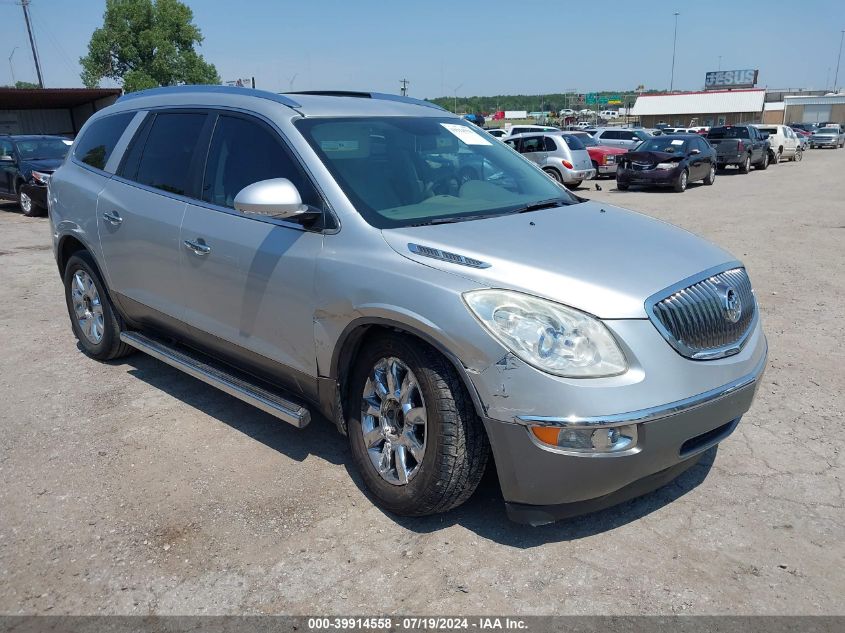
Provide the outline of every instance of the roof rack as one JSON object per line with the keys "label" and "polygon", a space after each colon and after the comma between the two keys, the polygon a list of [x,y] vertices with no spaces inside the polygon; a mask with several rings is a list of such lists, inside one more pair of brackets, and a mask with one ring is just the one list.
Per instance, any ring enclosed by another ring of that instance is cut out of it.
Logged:
{"label": "roof rack", "polygon": [[262,90],[242,87],[214,85],[182,85],[156,88],[125,94],[118,99],[117,103],[142,97],[160,95],[190,93],[230,94],[234,95],[251,96],[270,100],[295,109],[302,107],[298,102],[284,95]]}
{"label": "roof rack", "polygon": [[332,90],[316,90],[312,91],[297,91],[282,94],[325,96],[340,97],[365,98],[392,101],[434,108],[445,111],[445,109],[434,103],[427,101],[404,96],[385,93],[354,91]]}

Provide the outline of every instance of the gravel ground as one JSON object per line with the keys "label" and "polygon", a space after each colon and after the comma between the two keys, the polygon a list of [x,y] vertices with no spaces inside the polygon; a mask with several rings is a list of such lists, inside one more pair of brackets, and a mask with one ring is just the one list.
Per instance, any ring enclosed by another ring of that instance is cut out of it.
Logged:
{"label": "gravel ground", "polygon": [[736,433],[676,482],[639,500],[587,517],[534,529],[507,522],[494,476],[488,476],[468,504],[444,516],[411,520],[388,516],[370,502],[353,470],[344,439],[320,419],[301,432],[141,354],[104,365],[79,353],[69,327],[61,285],[50,250],[48,220],[23,218],[12,205],[0,205],[0,260],[8,293],[0,308],[0,612],[35,614],[379,613],[660,614],[842,614],[845,583],[841,438],[845,387],[842,316],[845,312],[845,151],[814,150],[800,163],[786,163],[747,175],[723,174],[713,187],[694,185],[683,195],[660,191],[617,192],[609,179],[580,193],[668,220],[721,244],[745,261],[755,284],[770,345],[769,366],[756,402]]}

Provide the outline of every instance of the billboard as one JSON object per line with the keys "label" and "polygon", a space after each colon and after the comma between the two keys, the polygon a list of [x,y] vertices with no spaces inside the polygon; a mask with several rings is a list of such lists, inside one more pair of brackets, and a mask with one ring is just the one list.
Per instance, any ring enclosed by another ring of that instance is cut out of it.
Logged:
{"label": "billboard", "polygon": [[705,90],[732,88],[752,88],[757,82],[758,74],[758,70],[754,69],[742,69],[744,70],[714,71],[706,73],[705,86]]}

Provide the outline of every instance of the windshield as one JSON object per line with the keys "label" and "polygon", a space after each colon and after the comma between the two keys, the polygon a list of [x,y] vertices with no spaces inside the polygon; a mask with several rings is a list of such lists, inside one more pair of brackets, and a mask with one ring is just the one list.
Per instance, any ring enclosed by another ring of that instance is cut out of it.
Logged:
{"label": "windshield", "polygon": [[26,160],[49,159],[63,159],[71,146],[62,139],[56,138],[44,138],[42,139],[20,140],[16,142],[16,146],[21,159]]}
{"label": "windshield", "polygon": [[637,147],[636,151],[640,152],[645,151],[685,154],[688,146],[688,141],[684,139],[670,136],[659,136],[661,137],[652,138],[646,141]]}
{"label": "windshield", "polygon": [[378,229],[470,219],[519,211],[538,203],[574,204],[579,200],[554,182],[512,149],[474,129],[471,125],[452,118],[386,117],[301,119],[296,125],[364,219]]}
{"label": "windshield", "polygon": [[817,133],[826,134],[838,134],[839,130],[835,128],[830,127],[826,127],[817,131]]}
{"label": "windshield", "polygon": [[749,138],[749,133],[746,127],[726,127],[724,128],[714,128],[709,131],[708,138],[713,139],[736,139],[740,138],[745,139]]}

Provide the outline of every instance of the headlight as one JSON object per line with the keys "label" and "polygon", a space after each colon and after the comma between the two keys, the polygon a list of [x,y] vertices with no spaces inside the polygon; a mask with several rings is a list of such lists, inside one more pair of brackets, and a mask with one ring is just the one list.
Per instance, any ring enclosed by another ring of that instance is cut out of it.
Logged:
{"label": "headlight", "polygon": [[669,162],[671,163],[659,163],[656,165],[656,169],[660,169],[667,170],[673,169],[678,166],[678,163],[674,162]]}
{"label": "headlight", "polygon": [[32,171],[31,174],[34,181],[38,183],[43,185],[47,185],[50,179],[50,174],[48,174],[36,171]]}
{"label": "headlight", "polygon": [[463,297],[468,307],[486,329],[507,348],[523,361],[542,371],[559,376],[574,377],[600,377],[617,375],[626,372],[627,365],[623,354],[610,332],[600,321],[580,311],[549,301],[512,291],[491,289],[465,292]]}
{"label": "headlight", "polygon": [[613,155],[605,155],[605,162],[608,163],[614,163],[615,161],[615,156]]}

